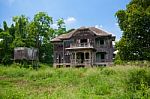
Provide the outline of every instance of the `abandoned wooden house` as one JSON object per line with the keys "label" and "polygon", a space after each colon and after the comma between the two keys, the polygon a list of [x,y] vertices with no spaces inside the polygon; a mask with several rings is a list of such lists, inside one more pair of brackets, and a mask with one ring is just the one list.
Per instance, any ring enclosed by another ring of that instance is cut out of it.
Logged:
{"label": "abandoned wooden house", "polygon": [[69,33],[65,34],[63,34],[51,40],[52,44],[53,42],[54,50],[54,55],[53,59],[54,63],[53,66],[56,67],[64,66],[69,67],[76,67],[80,66],[87,67],[96,66],[107,65],[112,64],[113,58],[113,51],[114,51],[112,43],[115,39],[115,36],[113,36],[107,32],[103,30],[93,27],[82,27],[78,29],[76,29],[74,30]]}

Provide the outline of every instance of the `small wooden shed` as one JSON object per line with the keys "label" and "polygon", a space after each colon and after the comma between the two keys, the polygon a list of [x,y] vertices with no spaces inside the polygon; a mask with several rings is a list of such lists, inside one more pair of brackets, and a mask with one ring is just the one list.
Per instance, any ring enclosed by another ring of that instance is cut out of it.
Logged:
{"label": "small wooden shed", "polygon": [[14,49],[14,60],[24,60],[22,59],[28,60],[32,60],[30,61],[34,60],[38,60],[38,49],[34,48],[20,47],[18,47]]}

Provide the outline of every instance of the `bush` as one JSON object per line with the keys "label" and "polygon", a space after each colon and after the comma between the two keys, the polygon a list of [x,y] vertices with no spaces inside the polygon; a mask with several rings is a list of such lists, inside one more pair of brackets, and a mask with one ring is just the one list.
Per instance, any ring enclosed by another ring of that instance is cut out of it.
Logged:
{"label": "bush", "polygon": [[5,55],[2,60],[2,62],[4,65],[8,65],[12,64],[11,55]]}
{"label": "bush", "polygon": [[8,77],[23,77],[30,71],[28,69],[16,67],[1,67],[0,70],[0,75],[4,75]]}
{"label": "bush", "polygon": [[148,92],[150,85],[150,72],[149,68],[137,68],[139,69],[134,69],[130,71],[128,77],[126,78],[128,78],[126,82],[127,86],[127,90],[129,93],[132,99],[133,98],[139,98],[143,97],[145,99],[145,98],[147,99],[150,94]]}

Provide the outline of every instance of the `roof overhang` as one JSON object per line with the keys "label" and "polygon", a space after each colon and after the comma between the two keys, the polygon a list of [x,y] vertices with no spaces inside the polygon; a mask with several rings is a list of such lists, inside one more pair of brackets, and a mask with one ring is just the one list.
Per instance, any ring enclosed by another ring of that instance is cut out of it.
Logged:
{"label": "roof overhang", "polygon": [[115,36],[111,36],[113,35],[109,33],[101,29],[100,29],[93,27],[82,27],[80,28],[79,28],[68,33],[64,34],[61,35],[51,40],[51,42],[61,42],[62,41],[70,38],[74,35],[79,31],[85,31],[83,30],[88,31],[89,31],[95,35],[97,36],[104,37],[108,37],[109,36],[113,38],[113,40],[115,40]]}

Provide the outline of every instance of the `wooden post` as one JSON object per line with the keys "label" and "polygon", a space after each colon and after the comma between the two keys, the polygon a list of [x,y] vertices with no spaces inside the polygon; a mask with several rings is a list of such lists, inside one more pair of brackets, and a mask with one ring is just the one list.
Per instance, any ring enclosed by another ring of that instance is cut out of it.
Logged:
{"label": "wooden post", "polygon": [[90,47],[90,39],[87,39],[87,46]]}
{"label": "wooden post", "polygon": [[75,65],[76,63],[77,58],[76,60],[77,57],[76,56],[76,51],[75,54]]}
{"label": "wooden post", "polygon": [[89,61],[91,65],[91,54],[89,50]]}
{"label": "wooden post", "polygon": [[63,66],[65,62],[64,56],[65,57],[64,53],[65,55],[65,51],[64,40],[63,43]]}
{"label": "wooden post", "polygon": [[87,64],[86,63],[85,58],[86,60],[85,50],[84,52],[84,58],[83,63]]}
{"label": "wooden post", "polygon": [[70,52],[71,53],[70,56],[70,62],[71,64],[69,65],[72,65],[72,54],[74,53]]}
{"label": "wooden post", "polygon": [[93,61],[94,57],[92,51],[91,54],[91,62],[93,66]]}

